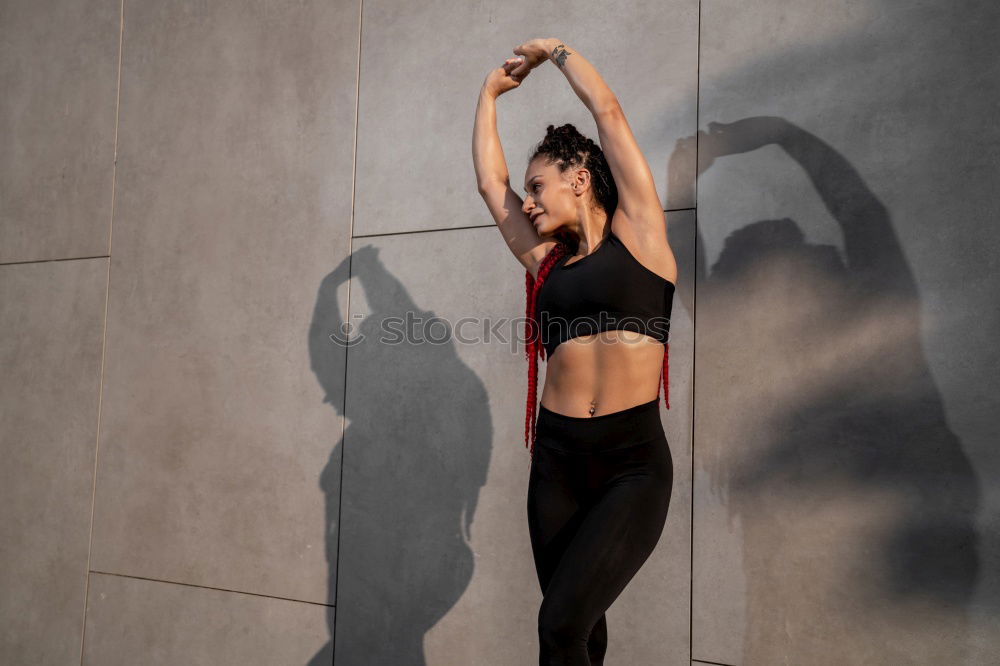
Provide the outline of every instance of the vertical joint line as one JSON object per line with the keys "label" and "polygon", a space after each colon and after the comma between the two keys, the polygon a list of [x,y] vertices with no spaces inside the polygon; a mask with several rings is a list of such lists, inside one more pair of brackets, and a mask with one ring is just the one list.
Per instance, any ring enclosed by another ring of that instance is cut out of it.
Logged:
{"label": "vertical joint line", "polygon": [[[344,375],[341,414],[342,419],[340,477],[338,488],[337,548],[334,558],[334,598],[330,601],[333,607],[334,619],[331,640],[331,666],[335,660],[336,648],[336,631],[340,616],[339,598],[340,542],[342,531],[342,519],[344,464],[346,453],[346,424],[347,420],[346,405],[349,355],[350,345],[344,347]],[[346,320],[349,328],[351,319],[351,280],[353,276],[353,247],[356,191],[358,129],[359,123],[360,91],[363,21],[363,0],[359,4],[359,27],[357,49],[354,143],[353,148],[350,229],[348,236],[348,267]]]}
{"label": "vertical joint line", "polygon": [[697,303],[698,249],[697,244],[700,237],[698,227],[700,223],[698,213],[698,173],[700,161],[699,143],[700,117],[700,55],[701,15],[702,1],[698,1],[698,11],[696,51],[696,116],[695,147],[694,200],[692,204],[693,208],[695,236],[693,240],[695,244],[693,255],[693,274],[695,278],[692,293],[692,358],[690,422],[691,426],[691,460],[690,477],[691,481],[690,510],[689,594],[689,662],[693,660],[693,645],[694,565],[695,497],[695,414],[696,404],[695,395],[696,373]]}

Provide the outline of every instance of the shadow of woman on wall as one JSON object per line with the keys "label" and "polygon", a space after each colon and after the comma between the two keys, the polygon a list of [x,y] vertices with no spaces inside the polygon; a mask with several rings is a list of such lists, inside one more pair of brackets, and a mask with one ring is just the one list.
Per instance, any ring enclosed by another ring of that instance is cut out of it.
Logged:
{"label": "shadow of woman on wall", "polygon": [[[880,654],[890,660],[896,639],[927,644],[929,656],[962,658],[967,615],[979,571],[978,539],[974,521],[980,501],[979,482],[959,440],[950,428],[922,346],[919,293],[886,209],[844,157],[817,137],[779,117],[750,117],[728,124],[713,123],[697,137],[698,177],[720,158],[775,144],[803,168],[828,211],[841,226],[846,264],[835,246],[807,243],[797,222],[787,218],[755,221],[730,234],[709,271],[706,266],[704,244],[697,228],[671,227],[671,235],[696,238],[691,257],[678,247],[678,263],[693,262],[696,280],[678,285],[678,296],[691,314],[697,286],[695,451],[697,464],[708,472],[712,491],[741,522],[746,599],[745,663],[775,663],[782,653],[800,659],[829,659],[831,642],[851,636],[852,654]],[[692,164],[695,136],[680,140],[670,160],[671,186],[680,181],[681,164]],[[689,193],[672,188],[682,202]]]}
{"label": "shadow of woman on wall", "polygon": [[[365,246],[356,251],[325,277],[319,289],[309,335],[310,363],[328,403],[343,416],[347,384],[346,409],[349,422],[318,482],[326,498],[326,547],[329,569],[328,626],[332,639],[309,661],[309,666],[386,664],[416,666],[424,665],[423,636],[458,602],[472,578],[474,561],[469,539],[481,487],[485,482],[491,457],[493,431],[488,396],[482,381],[457,355],[450,326],[432,312],[419,309],[404,286],[379,259],[377,247]],[[369,309],[358,327],[345,326],[336,290],[353,276],[363,289]],[[420,334],[449,340],[444,343],[418,339]],[[409,327],[410,334],[396,335]]]}

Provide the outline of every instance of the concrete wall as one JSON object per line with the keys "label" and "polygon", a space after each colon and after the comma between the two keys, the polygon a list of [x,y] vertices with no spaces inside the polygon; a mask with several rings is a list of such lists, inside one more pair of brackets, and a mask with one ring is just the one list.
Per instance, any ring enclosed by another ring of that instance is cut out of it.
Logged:
{"label": "concrete wall", "polygon": [[[1000,662],[1000,471],[996,333],[1000,330],[996,181],[1000,162],[1000,61],[994,41],[1000,10],[985,1],[811,0],[461,3],[120,0],[0,0],[0,410],[3,465],[0,477],[0,664],[527,664],[537,662],[536,618],[540,600],[524,515],[529,460],[523,444],[526,363],[519,339],[525,281],[476,192],[470,149],[476,94],[486,73],[530,37],[557,36],[589,58],[617,94],[656,179],[680,272],[671,340],[671,409],[662,411],[676,470],[670,514],[657,550],[609,612],[609,664],[990,664]],[[514,182],[548,123],[571,122],[596,140],[596,126],[559,71],[547,63],[498,103],[499,129]],[[383,334],[393,317],[412,332],[399,343]]]}

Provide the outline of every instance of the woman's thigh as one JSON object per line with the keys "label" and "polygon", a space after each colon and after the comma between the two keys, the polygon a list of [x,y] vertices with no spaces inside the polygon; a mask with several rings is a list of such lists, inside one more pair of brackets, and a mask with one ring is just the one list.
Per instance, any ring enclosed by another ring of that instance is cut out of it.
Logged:
{"label": "woman's thigh", "polygon": [[554,593],[557,598],[551,603],[582,604],[594,609],[607,602],[595,615],[595,622],[650,555],[661,535],[669,506],[673,482],[672,460],[666,438],[620,450],[584,456],[537,447],[529,479],[528,502],[528,523],[535,563],[543,593],[547,597]]}
{"label": "woman's thigh", "polygon": [[530,469],[527,496],[527,516],[530,540],[537,574],[542,593],[544,594],[553,573],[566,547],[574,536],[585,514],[586,498],[582,491],[581,481],[584,477],[585,469],[578,457],[552,450],[542,446],[536,446]]}
{"label": "woman's thigh", "polygon": [[[588,469],[586,475],[592,483],[596,478],[601,485],[591,489],[580,502],[580,493],[571,494],[579,501],[575,512],[570,516],[568,503],[563,503],[564,528],[568,534],[560,544],[557,532],[553,541],[561,547],[557,561],[546,560],[542,563],[549,567],[540,617],[566,626],[590,628],[611,605],[652,553],[663,531],[671,497],[673,481],[672,462],[667,442],[663,439],[595,456],[586,456]],[[549,492],[536,493],[540,502],[552,501]]]}

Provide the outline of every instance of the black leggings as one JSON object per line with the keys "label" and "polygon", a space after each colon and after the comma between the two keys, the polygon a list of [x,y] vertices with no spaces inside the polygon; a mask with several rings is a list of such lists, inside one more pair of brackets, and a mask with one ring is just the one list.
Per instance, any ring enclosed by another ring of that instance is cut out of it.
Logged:
{"label": "black leggings", "polygon": [[589,666],[603,664],[607,643],[606,612],[653,551],[661,535],[668,511],[673,481],[672,457],[660,418],[658,399],[613,413],[592,417],[568,417],[539,406],[535,447],[531,463],[527,497],[528,524],[535,565],[544,598],[538,615],[541,666]]}

